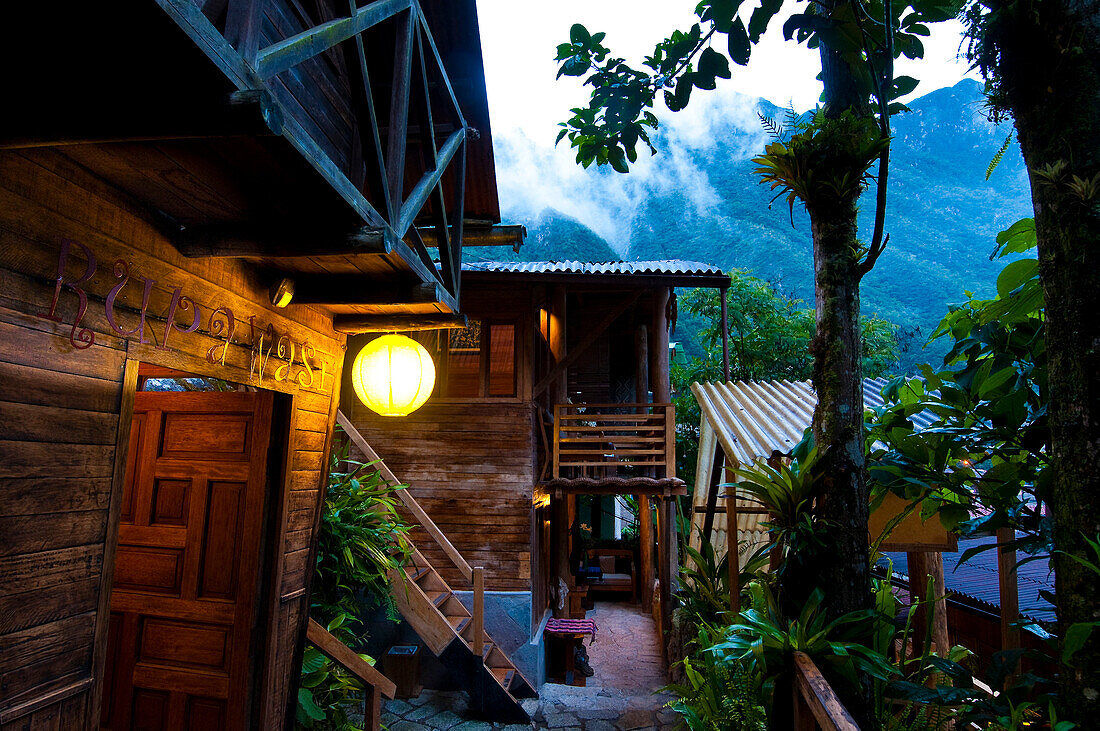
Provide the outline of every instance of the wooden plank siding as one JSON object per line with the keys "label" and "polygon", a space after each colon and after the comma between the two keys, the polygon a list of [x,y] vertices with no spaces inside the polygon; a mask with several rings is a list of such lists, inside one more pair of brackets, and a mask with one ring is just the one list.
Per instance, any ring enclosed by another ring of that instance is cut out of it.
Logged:
{"label": "wooden plank siding", "polygon": [[[230,348],[224,365],[207,361],[207,351],[218,342],[203,332],[173,332],[168,350],[116,336],[105,317],[104,297],[116,281],[112,266],[117,259],[130,264],[132,280],[117,298],[120,327],[135,327],[141,295],[140,275],[154,279],[147,329],[160,341],[172,289],[179,287],[202,308],[205,319],[217,306],[230,306],[241,319],[250,315],[301,342],[308,340],[329,367],[308,389],[291,382],[275,383],[269,375],[254,385],[282,392],[283,433],[274,462],[281,477],[268,487],[272,555],[267,560],[262,626],[269,628],[258,687],[267,701],[253,727],[283,728],[291,708],[308,613],[307,599],[323,483],[340,383],[345,338],[333,331],[329,314],[303,306],[278,311],[268,303],[267,284],[249,267],[233,261],[197,261],[180,256],[146,214],[120,194],[57,151],[0,152],[0,537],[0,728],[97,729],[108,607],[124,454],[115,449],[128,427],[137,360],[248,384],[250,355],[246,348]],[[53,296],[59,247],[63,238],[79,242],[94,252],[99,264],[96,275],[81,285],[89,297],[82,325],[95,333],[95,344],[85,350],[75,350],[68,339],[77,310],[77,295],[63,288],[56,310],[63,322],[45,320]],[[191,314],[181,314],[177,321],[185,325]]]}
{"label": "wooden plank siding", "polygon": [[[350,408],[349,417],[398,478],[408,483],[413,495],[471,566],[484,566],[487,591],[527,591],[531,589],[531,526],[532,492],[535,481],[535,417],[533,404],[510,401],[431,402],[404,419],[388,419],[375,415],[364,406],[345,400],[345,409]],[[412,540],[451,586],[466,589],[469,584],[424,530],[415,530]]]}

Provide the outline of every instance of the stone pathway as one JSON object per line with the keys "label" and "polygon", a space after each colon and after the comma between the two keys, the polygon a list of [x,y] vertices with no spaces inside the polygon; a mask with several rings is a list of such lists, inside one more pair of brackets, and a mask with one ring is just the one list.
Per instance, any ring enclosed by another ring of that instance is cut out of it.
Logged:
{"label": "stone pathway", "polygon": [[680,727],[677,715],[663,706],[672,698],[669,694],[653,692],[669,681],[653,619],[641,611],[640,606],[622,603],[598,602],[588,616],[596,621],[599,628],[595,642],[589,648],[590,662],[595,672],[584,688],[548,683],[542,687],[539,698],[523,702],[534,721],[531,725],[495,724],[469,719],[467,696],[461,692],[424,691],[417,699],[387,701],[381,721],[392,731],[512,731],[531,728],[567,731],[669,731]]}

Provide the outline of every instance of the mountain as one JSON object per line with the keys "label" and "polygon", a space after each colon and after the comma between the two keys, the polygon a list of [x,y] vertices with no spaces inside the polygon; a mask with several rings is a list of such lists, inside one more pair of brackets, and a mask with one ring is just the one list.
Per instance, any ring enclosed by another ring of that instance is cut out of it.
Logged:
{"label": "mountain", "polygon": [[[605,260],[609,258],[649,259],[682,258],[749,270],[808,302],[813,302],[812,259],[808,217],[797,203],[792,214],[783,198],[772,203],[772,192],[759,183],[750,160],[768,140],[741,103],[725,123],[720,113],[712,114],[702,133],[688,137],[677,129],[674,116],[654,139],[659,153],[646,168],[626,176],[588,171],[583,188],[563,183],[560,205],[544,205],[501,191],[507,219],[528,225],[530,239],[517,258]],[[966,79],[953,87],[937,90],[910,103],[911,111],[891,118],[895,140],[892,148],[886,230],[890,235],[889,246],[861,285],[863,313],[881,315],[913,333],[918,349],[950,304],[964,300],[966,290],[990,297],[1003,262],[989,261],[996,233],[1031,211],[1026,169],[1014,142],[987,183],[985,169],[1010,132],[1009,124],[993,125],[984,115],[981,85]],[[587,200],[605,200],[618,227],[609,232],[620,240],[611,242],[589,229],[584,214],[569,216],[557,210],[568,206],[570,191]],[[860,231],[869,237],[872,226],[874,188],[864,195]],[[496,153],[503,180],[518,152],[503,141]],[[750,110],[781,121],[785,113],[764,100],[747,100]],[[943,356],[941,345],[926,353],[912,352],[904,357],[903,367]]]}

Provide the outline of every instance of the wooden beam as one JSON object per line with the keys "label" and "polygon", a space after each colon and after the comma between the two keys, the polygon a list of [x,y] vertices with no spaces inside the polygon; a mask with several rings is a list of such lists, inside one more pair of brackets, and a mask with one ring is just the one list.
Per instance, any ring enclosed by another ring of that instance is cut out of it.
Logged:
{"label": "wooden beam", "polygon": [[338,332],[350,334],[455,329],[461,329],[467,327],[467,319],[465,315],[411,315],[407,316],[387,315],[334,315],[333,328]]}
{"label": "wooden beam", "polygon": [[466,127],[453,132],[440,149],[436,159],[435,168],[425,173],[410,193],[408,198],[402,203],[399,217],[396,222],[395,229],[400,236],[404,236],[411,226],[416,217],[427,201],[432,191],[439,183],[445,170],[455,155],[462,146],[466,133]]}
{"label": "wooden beam", "polygon": [[335,305],[399,305],[439,303],[443,297],[441,285],[434,283],[418,283],[414,284],[371,281],[367,275],[299,275],[293,275],[295,291],[291,304],[304,304],[328,306]]}
{"label": "wooden beam", "polygon": [[672,555],[675,548],[674,540],[675,532],[675,516],[672,498],[658,497],[658,504],[658,575],[660,590],[661,641],[663,653],[671,627],[673,567]]}
{"label": "wooden beam", "polygon": [[393,69],[394,76],[391,95],[387,155],[386,159],[387,187],[390,193],[388,215],[390,221],[396,221],[399,215],[404,188],[404,175],[407,146],[407,134],[414,32],[413,15],[411,10],[402,15],[399,22],[399,30],[396,39]]}
{"label": "wooden beam", "polygon": [[[711,443],[715,448],[709,475],[707,496],[704,515],[703,530],[704,539],[710,541],[714,522],[714,517],[718,499],[719,485],[722,481],[724,476],[724,451],[718,447],[716,439],[710,439]],[[731,488],[730,493],[736,494]]]}
{"label": "wooden beam", "polygon": [[[552,291],[547,329],[548,333],[548,342],[552,361],[555,365],[563,360],[566,356],[567,341],[566,336],[566,308],[567,298],[565,288],[561,286],[555,286]],[[553,386],[549,393],[551,405],[563,404],[567,400],[568,392],[567,378],[560,377],[553,381]],[[533,392],[531,400],[537,400],[537,392]]]}
{"label": "wooden beam", "polygon": [[593,345],[598,339],[640,296],[641,292],[637,291],[630,296],[617,303],[600,321],[596,326],[589,330],[575,348],[571,351],[561,360],[556,363],[549,373],[540,380],[533,389],[532,398],[536,399],[551,383],[560,378],[564,378],[567,369]]}
{"label": "wooden beam", "polygon": [[347,40],[411,7],[411,0],[378,0],[359,9],[350,16],[321,24],[296,35],[270,45],[258,52],[255,67],[260,78],[268,79],[332,48],[343,41]]}
{"label": "wooden beam", "polygon": [[727,297],[728,287],[721,287],[719,290],[721,317],[722,353],[723,371],[723,378],[725,382],[729,382],[731,377],[729,354],[729,337]]}
{"label": "wooden beam", "polygon": [[384,235],[384,230],[372,227],[363,227],[342,231],[293,226],[266,226],[218,224],[184,229],[171,235],[172,243],[179,252],[189,258],[290,258],[323,256],[384,255],[393,252],[392,239]]}

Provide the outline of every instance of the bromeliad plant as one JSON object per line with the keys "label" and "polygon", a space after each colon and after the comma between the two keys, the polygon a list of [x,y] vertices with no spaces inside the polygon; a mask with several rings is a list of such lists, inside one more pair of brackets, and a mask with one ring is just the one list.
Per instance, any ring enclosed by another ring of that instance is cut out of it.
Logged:
{"label": "bromeliad plant", "polygon": [[725,640],[712,646],[709,651],[719,655],[727,665],[743,668],[759,679],[763,695],[774,709],[776,683],[782,675],[789,672],[793,652],[802,652],[810,656],[823,671],[856,687],[858,673],[884,682],[898,673],[883,654],[857,641],[867,636],[867,623],[890,622],[889,618],[880,616],[875,610],[863,610],[849,613],[831,621],[820,610],[824,595],[821,589],[815,589],[797,617],[788,618],[782,613],[774,595],[764,582],[753,582],[747,588],[752,600],[752,608],[741,613],[739,622],[728,629]]}
{"label": "bromeliad plant", "polygon": [[[729,616],[730,608],[728,551],[719,559],[711,542],[699,528],[700,546],[698,550],[686,544],[681,546],[685,561],[680,570],[681,582],[680,601],[685,610],[703,624],[712,624],[729,621],[734,618]],[[745,587],[768,563],[770,546],[762,546],[742,562],[739,568],[739,585]]]}
{"label": "bromeliad plant", "polygon": [[[397,574],[414,551],[408,536],[410,528],[398,513],[395,491],[405,487],[389,484],[372,465],[349,459],[350,444],[338,438],[330,462],[329,482],[322,516],[310,614],[341,641],[353,647],[362,644],[360,615],[364,601],[382,603],[393,620],[397,616],[389,591],[390,575]],[[314,648],[308,646],[304,652],[296,719],[300,728],[351,731],[359,728],[348,718],[348,706],[360,700],[362,689],[358,682]],[[367,655],[359,655],[369,662],[374,662]]]}

